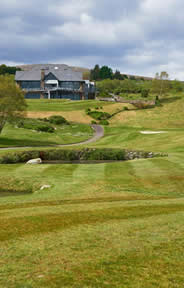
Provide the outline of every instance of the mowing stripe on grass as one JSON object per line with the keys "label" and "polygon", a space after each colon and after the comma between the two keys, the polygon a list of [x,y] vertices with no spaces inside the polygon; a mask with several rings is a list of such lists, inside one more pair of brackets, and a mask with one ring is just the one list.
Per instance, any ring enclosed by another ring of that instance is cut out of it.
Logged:
{"label": "mowing stripe on grass", "polygon": [[122,196],[104,197],[92,198],[80,199],[76,199],[68,200],[70,199],[51,201],[45,201],[33,202],[21,203],[5,204],[0,206],[0,211],[5,210],[24,209],[28,208],[41,207],[58,206],[67,205],[84,204],[103,203],[119,202],[126,201],[136,201],[149,200],[153,201],[168,199],[166,200],[172,199],[176,199],[176,197],[175,196],[171,197],[165,196],[150,196],[152,197],[145,195],[141,196],[137,195],[128,195],[126,196]]}
{"label": "mowing stripe on grass", "polygon": [[118,220],[149,217],[159,215],[165,215],[180,212],[184,212],[184,205],[180,204],[176,205],[168,204],[170,205],[148,206],[144,206],[120,207],[89,211],[70,212],[68,213],[66,212],[54,214],[48,214],[32,216],[12,218],[6,219],[1,219],[0,226],[0,241],[10,240],[8,239],[23,237],[30,234],[43,233],[53,232],[57,230],[61,230],[69,228],[75,226],[83,224],[91,225],[97,223],[101,223],[113,220]]}

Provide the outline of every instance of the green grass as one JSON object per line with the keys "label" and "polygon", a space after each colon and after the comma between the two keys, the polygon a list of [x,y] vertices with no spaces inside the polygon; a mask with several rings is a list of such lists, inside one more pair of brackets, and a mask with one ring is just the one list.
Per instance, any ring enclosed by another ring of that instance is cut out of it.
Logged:
{"label": "green grass", "polygon": [[28,107],[28,111],[58,111],[56,112],[63,111],[73,111],[84,110],[87,108],[94,108],[98,106],[100,106],[109,105],[113,103],[96,101],[90,100],[86,101],[71,101],[55,99],[50,100],[42,99],[43,100],[36,99],[38,100],[27,100]]}
{"label": "green grass", "polygon": [[88,139],[92,137],[93,133],[92,129],[89,125],[72,123],[74,124],[68,125],[53,125],[56,129],[54,133],[50,133],[35,131],[27,129],[21,128],[17,128],[11,125],[6,125],[3,130],[0,136],[0,147],[23,146],[44,146],[60,144],[77,143]]}
{"label": "green grass", "polygon": [[[168,153],[169,157],[137,160],[125,162],[81,165],[77,164],[47,165],[30,166],[21,164],[9,165],[0,165],[0,266],[0,287],[21,288],[58,288],[62,287],[87,288],[105,287],[126,288],[183,288],[184,278],[183,270],[184,266],[184,223],[184,136],[183,110],[184,100],[181,94],[182,98],[164,100],[163,107],[158,107],[154,109],[125,111],[115,116],[111,121],[111,125],[105,128],[105,136],[96,143],[87,146],[94,147],[112,147]],[[166,130],[166,134],[148,135],[139,134],[143,130]],[[76,111],[79,103],[67,103],[68,108]],[[50,189],[40,190],[41,185],[51,185]]]}

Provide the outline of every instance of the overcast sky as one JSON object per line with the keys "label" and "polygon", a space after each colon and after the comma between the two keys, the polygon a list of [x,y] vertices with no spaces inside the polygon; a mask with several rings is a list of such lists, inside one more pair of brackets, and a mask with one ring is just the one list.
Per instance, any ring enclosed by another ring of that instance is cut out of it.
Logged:
{"label": "overcast sky", "polygon": [[156,72],[163,71],[167,71],[171,78],[184,79],[184,31],[183,27],[184,23],[184,0],[168,0],[165,2],[162,0],[0,0],[0,63],[12,65],[18,64],[47,63],[64,63],[69,65],[86,67],[91,68],[96,64],[107,65],[124,73],[154,76]]}

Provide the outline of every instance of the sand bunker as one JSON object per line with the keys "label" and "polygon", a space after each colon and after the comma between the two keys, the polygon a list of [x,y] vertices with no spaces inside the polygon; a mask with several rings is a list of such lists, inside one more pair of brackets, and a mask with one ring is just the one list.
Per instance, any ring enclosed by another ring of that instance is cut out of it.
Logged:
{"label": "sand bunker", "polygon": [[159,134],[168,133],[166,131],[140,131],[141,134]]}

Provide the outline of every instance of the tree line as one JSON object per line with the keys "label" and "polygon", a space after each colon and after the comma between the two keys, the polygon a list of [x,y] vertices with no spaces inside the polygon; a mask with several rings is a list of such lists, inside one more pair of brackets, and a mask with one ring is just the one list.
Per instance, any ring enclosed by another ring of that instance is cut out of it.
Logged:
{"label": "tree line", "polygon": [[100,67],[97,63],[94,68],[90,70],[90,80],[93,81],[97,81],[107,79],[114,79],[121,80],[128,79],[128,77],[127,75],[123,75],[119,72],[121,71],[116,70],[114,74],[112,69],[111,67],[105,66]]}
{"label": "tree line", "polygon": [[7,75],[5,74],[15,75],[16,71],[21,71],[21,69],[14,66],[8,66],[4,64],[0,65],[0,75]]}

